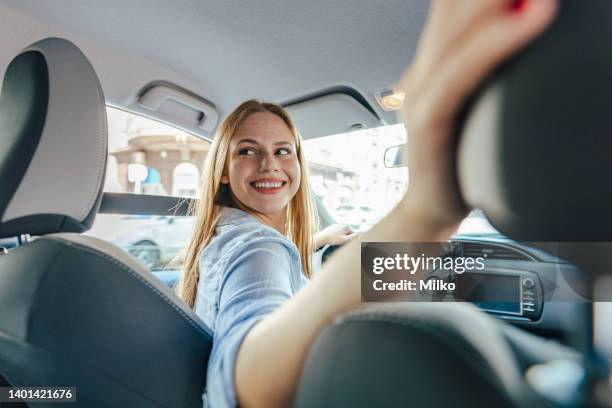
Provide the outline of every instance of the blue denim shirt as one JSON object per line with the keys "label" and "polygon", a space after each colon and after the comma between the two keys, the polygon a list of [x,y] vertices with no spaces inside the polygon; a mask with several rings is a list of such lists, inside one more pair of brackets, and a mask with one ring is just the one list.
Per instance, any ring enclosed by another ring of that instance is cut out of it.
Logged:
{"label": "blue denim shirt", "polygon": [[274,229],[259,222],[256,218],[245,212],[234,208],[224,207],[213,238],[200,254],[199,262],[200,276],[194,312],[213,330],[213,346],[207,367],[207,389],[203,396],[204,406],[214,408],[233,407],[237,405],[234,381],[234,371],[237,352],[247,332],[261,319],[292,297],[307,281],[302,272],[299,252],[293,243]]}

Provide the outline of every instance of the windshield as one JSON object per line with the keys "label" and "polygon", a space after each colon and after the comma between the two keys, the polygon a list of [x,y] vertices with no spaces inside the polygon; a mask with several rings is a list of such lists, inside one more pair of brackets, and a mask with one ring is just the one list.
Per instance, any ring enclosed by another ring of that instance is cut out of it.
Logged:
{"label": "windshield", "polygon": [[[388,168],[384,166],[384,153],[387,148],[405,143],[406,133],[403,125],[393,125],[344,133],[305,141],[304,150],[308,162],[312,189],[318,209],[321,228],[336,222],[349,225],[353,230],[362,232],[370,228],[389,212],[402,198],[408,186],[408,172],[406,168]],[[200,168],[211,144],[174,128],[137,115],[109,108],[109,163],[104,191],[188,197],[200,197]],[[193,217],[135,216],[100,214],[89,234],[110,241],[138,258],[152,270],[164,267],[187,246],[194,223]],[[473,211],[461,225],[459,233],[477,235],[496,233],[480,211]]]}
{"label": "windshield", "polygon": [[[400,124],[350,132],[305,141],[305,151],[311,175],[311,185],[313,190],[337,221],[348,225],[355,230],[363,232],[371,227],[383,217],[400,201],[408,186],[408,170],[404,167],[389,168],[384,166],[384,155],[387,148],[406,143],[406,128]],[[483,235],[500,234],[490,224],[481,210],[473,210],[461,224],[457,234]]]}
{"label": "windshield", "polygon": [[471,235],[501,235],[489,222],[484,213],[480,209],[476,209],[471,211],[469,215],[464,219],[459,228],[456,234]]}
{"label": "windshield", "polygon": [[338,222],[346,224],[356,231],[364,231],[370,228],[391,210],[401,199],[407,188],[408,177],[407,168],[386,168],[383,161],[385,149],[406,142],[406,133],[403,125],[391,125],[333,135],[304,141],[304,150],[309,166],[312,190]]}

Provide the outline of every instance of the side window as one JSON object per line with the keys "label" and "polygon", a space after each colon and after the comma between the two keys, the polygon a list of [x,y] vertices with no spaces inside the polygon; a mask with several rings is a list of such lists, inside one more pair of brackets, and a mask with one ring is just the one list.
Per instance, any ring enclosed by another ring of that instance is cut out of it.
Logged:
{"label": "side window", "polygon": [[173,188],[172,193],[173,196],[196,196],[200,187],[200,175],[198,167],[192,163],[181,162],[173,169],[172,178],[172,184]]}
{"label": "side window", "polygon": [[[135,114],[108,107],[109,155],[104,191],[139,194],[187,197],[195,197],[199,196],[200,171],[211,142],[196,137],[175,128]],[[119,247],[137,258],[158,277],[169,285],[173,285],[178,277],[180,265],[167,268],[168,264],[177,258],[185,247],[191,237],[194,221],[192,217],[146,216],[98,214],[92,228],[87,234],[103,239]]]}
{"label": "side window", "polygon": [[180,130],[144,117],[109,107],[107,108],[109,136],[109,158],[106,177],[105,191],[112,192],[190,197],[196,197],[199,192],[199,172],[209,148],[210,143]]}

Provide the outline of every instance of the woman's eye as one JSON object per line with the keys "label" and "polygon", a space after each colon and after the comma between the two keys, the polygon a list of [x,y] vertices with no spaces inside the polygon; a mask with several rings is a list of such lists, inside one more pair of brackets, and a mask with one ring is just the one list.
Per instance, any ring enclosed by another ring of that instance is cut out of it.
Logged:
{"label": "woman's eye", "polygon": [[255,153],[255,151],[251,148],[243,148],[238,151],[239,156],[240,155],[254,155]]}
{"label": "woman's eye", "polygon": [[280,155],[289,155],[291,154],[291,150],[287,148],[281,148],[277,150],[277,154]]}

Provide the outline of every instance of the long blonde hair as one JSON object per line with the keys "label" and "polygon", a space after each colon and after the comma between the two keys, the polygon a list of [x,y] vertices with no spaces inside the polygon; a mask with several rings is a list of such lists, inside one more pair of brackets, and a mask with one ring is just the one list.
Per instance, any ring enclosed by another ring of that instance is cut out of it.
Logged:
{"label": "long blonde hair", "polygon": [[313,250],[313,235],[316,231],[317,225],[316,209],[311,198],[308,170],[304,158],[302,138],[285,109],[276,104],[254,100],[248,100],[236,108],[221,124],[206,157],[202,173],[201,196],[198,204],[193,200],[188,213],[197,216],[193,234],[186,251],[183,272],[176,288],[178,294],[191,308],[195,308],[195,302],[200,275],[199,266],[199,256],[203,248],[209,244],[213,236],[223,206],[238,207],[229,193],[229,186],[221,183],[221,178],[225,167],[231,139],[248,116],[255,113],[271,113],[282,119],[295,137],[296,152],[301,169],[300,185],[296,193],[289,203],[287,209],[287,236],[299,250],[303,272],[306,277],[310,277],[312,272],[311,257]]}

